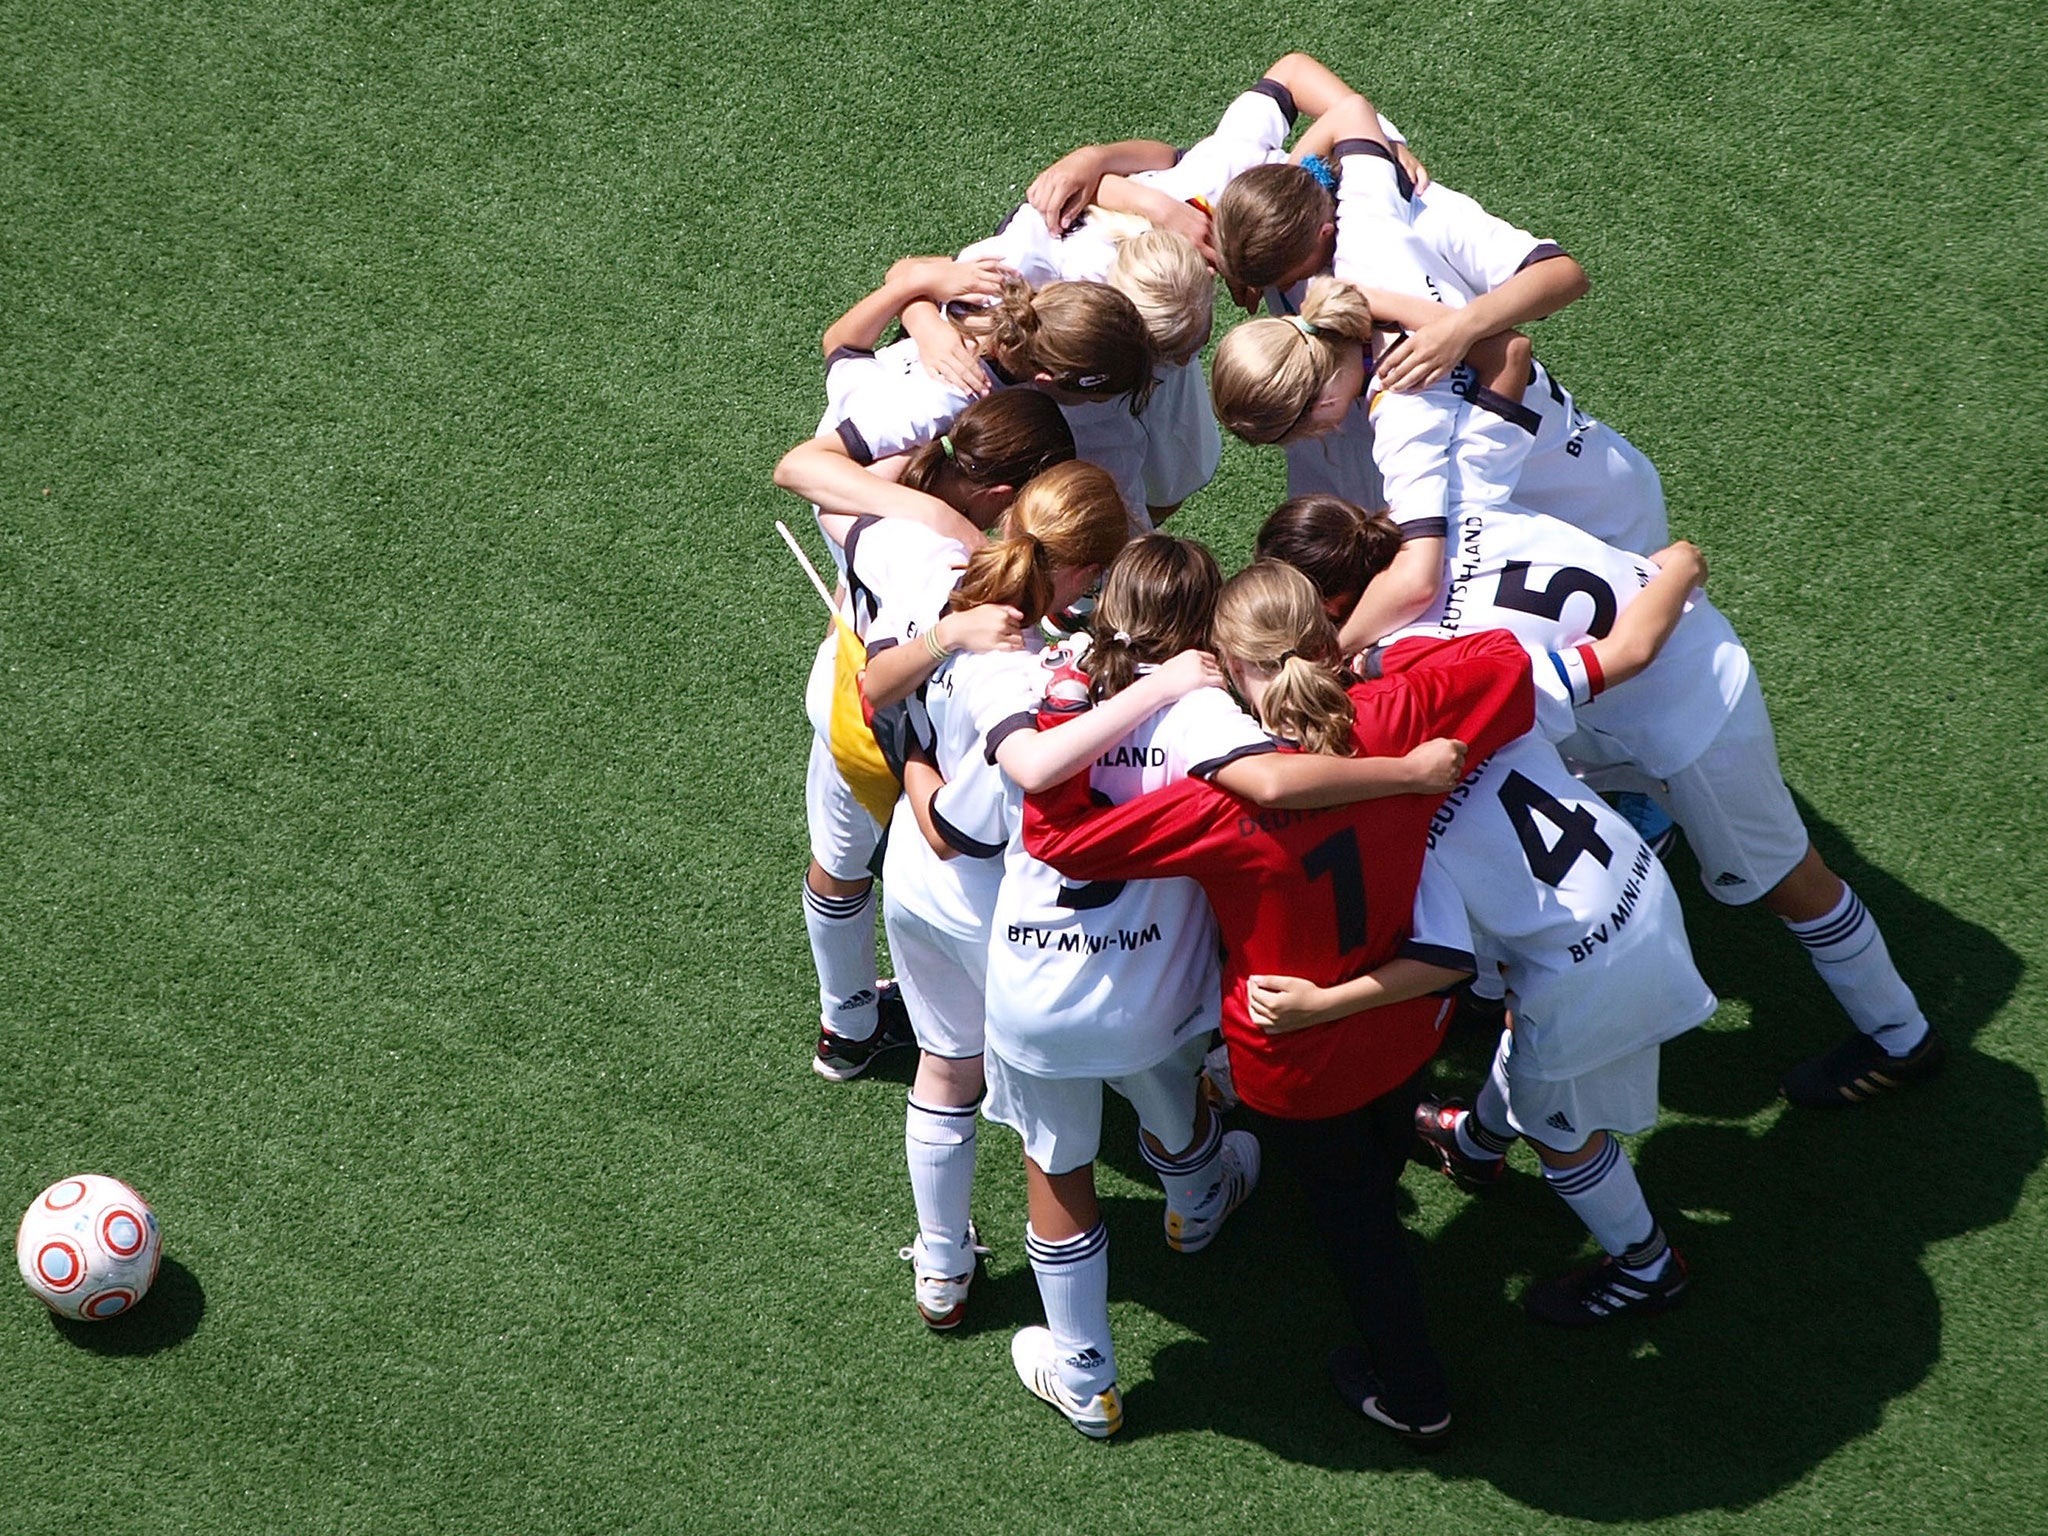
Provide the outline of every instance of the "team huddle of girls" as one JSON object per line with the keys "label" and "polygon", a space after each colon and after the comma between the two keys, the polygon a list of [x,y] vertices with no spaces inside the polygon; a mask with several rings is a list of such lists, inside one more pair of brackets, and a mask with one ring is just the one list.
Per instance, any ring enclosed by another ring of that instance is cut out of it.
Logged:
{"label": "team huddle of girls", "polygon": [[[783,457],[776,482],[813,503],[839,571],[838,618],[865,646],[858,712],[846,707],[842,642],[828,637],[812,673],[805,916],[820,986],[816,1071],[842,1082],[897,1045],[918,1047],[904,1142],[919,1231],[906,1248],[917,1311],[934,1330],[959,1324],[984,1251],[970,1211],[982,1119],[1022,1138],[1031,1262],[1047,1320],[1012,1340],[1020,1380],[1089,1437],[1112,1435],[1123,1419],[1107,1305],[1109,1242],[1094,1187],[1105,1084],[1133,1105],[1172,1249],[1206,1248],[1277,1156],[1299,1186],[1358,1333],[1329,1354],[1331,1380],[1349,1407],[1422,1449],[1450,1434],[1452,1405],[1394,1195],[1412,1153],[1476,1191],[1498,1183],[1517,1138],[1604,1253],[1596,1265],[1530,1286],[1523,1303],[1538,1320],[1575,1327],[1676,1305],[1689,1281],[1618,1140],[1656,1123],[1659,1046],[1714,1013],[1658,849],[1682,832],[1716,901],[1766,903],[1802,945],[1856,1028],[1781,1082],[1795,1105],[1847,1105],[1933,1075],[1944,1053],[1861,902],[1816,854],[1778,767],[1770,723],[1746,650],[1703,592],[1699,551],[1669,541],[1657,472],[1624,437],[1584,413],[1517,332],[1587,291],[1574,259],[1429,178],[1389,123],[1324,65],[1291,53],[1226,108],[1214,132],[1183,153],[1151,140],[1082,147],[1047,169],[997,234],[948,259],[909,258],[825,333],[828,405],[818,433]],[[1206,548],[1154,530],[1217,472],[1221,424],[1247,442],[1286,451],[1290,496],[1263,524],[1254,563],[1226,581]],[[1470,1101],[1426,1096],[1422,1078],[1454,1012],[1498,1031],[1491,1069]],[[1204,381],[1218,277],[1254,318],[1224,333]],[[876,874],[895,981],[876,974]]]}

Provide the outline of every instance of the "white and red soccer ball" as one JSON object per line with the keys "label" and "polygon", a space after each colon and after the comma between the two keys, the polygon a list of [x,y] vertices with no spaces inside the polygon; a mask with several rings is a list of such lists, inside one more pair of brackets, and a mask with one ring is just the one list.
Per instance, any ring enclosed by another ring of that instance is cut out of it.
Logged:
{"label": "white and red soccer ball", "polygon": [[17,1263],[27,1287],[57,1313],[72,1319],[105,1320],[130,1311],[144,1296],[157,1275],[161,1244],[157,1219],[148,1204],[129,1185],[108,1176],[87,1173],[60,1180],[39,1195],[21,1219],[16,1242]]}

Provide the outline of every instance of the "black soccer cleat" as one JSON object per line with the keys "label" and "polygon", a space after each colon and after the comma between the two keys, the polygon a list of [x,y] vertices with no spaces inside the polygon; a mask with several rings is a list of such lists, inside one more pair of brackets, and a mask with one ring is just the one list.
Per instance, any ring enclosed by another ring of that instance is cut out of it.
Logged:
{"label": "black soccer cleat", "polygon": [[884,1052],[915,1044],[915,1035],[898,984],[892,980],[878,983],[877,1028],[873,1035],[864,1040],[852,1040],[821,1027],[812,1063],[814,1072],[831,1082],[846,1082],[861,1075]]}
{"label": "black soccer cleat", "polygon": [[1330,1352],[1327,1363],[1333,1387],[1346,1405],[1371,1421],[1385,1427],[1418,1452],[1431,1453],[1444,1449],[1453,1430],[1449,1410],[1427,1421],[1410,1420],[1397,1415],[1386,1406],[1383,1385],[1371,1367],[1366,1351],[1358,1345],[1347,1345]]}
{"label": "black soccer cleat", "polygon": [[1455,1133],[1459,1116],[1470,1113],[1469,1106],[1457,1098],[1441,1100],[1425,1096],[1417,1105],[1414,1115],[1415,1129],[1420,1142],[1430,1155],[1418,1160],[1425,1166],[1436,1166],[1459,1187],[1475,1193],[1486,1193],[1499,1187],[1506,1174],[1505,1156],[1486,1159],[1473,1158],[1461,1150]]}
{"label": "black soccer cleat", "polygon": [[1627,1315],[1649,1316],[1672,1309],[1686,1296],[1690,1278],[1682,1256],[1673,1248],[1664,1276],[1654,1281],[1641,1280],[1627,1273],[1612,1256],[1604,1256],[1598,1264],[1531,1286],[1522,1297],[1526,1312],[1539,1320],[1566,1327],[1588,1327]]}
{"label": "black soccer cleat", "polygon": [[1846,1107],[1931,1078],[1940,1071],[1946,1059],[1946,1046],[1940,1034],[1931,1028],[1918,1047],[1903,1057],[1891,1057],[1873,1038],[1857,1030],[1833,1048],[1790,1069],[1781,1080],[1781,1093],[1792,1105],[1816,1108]]}

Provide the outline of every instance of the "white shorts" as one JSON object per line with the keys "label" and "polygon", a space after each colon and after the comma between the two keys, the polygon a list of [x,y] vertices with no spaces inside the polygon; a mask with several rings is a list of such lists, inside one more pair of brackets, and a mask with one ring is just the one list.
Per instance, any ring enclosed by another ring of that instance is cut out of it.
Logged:
{"label": "white shorts", "polygon": [[1728,719],[1701,757],[1666,781],[1663,805],[1680,825],[1698,861],[1702,884],[1717,901],[1738,906],[1756,901],[1781,882],[1803,858],[1811,839],[1781,773],[1772,727],[1759,685],[1753,673]]}
{"label": "white shorts", "polygon": [[1539,364],[1533,384],[1525,391],[1522,402],[1540,417],[1535,442],[1515,484],[1514,502],[1523,509],[1552,516],[1620,548],[1648,555],[1669,543],[1665,502],[1659,475],[1647,457],[1615,429],[1587,415]]}
{"label": "white shorts", "polygon": [[1517,1076],[1512,1047],[1513,1031],[1503,1031],[1492,1072],[1506,1095],[1510,1125],[1517,1133],[1555,1152],[1570,1153],[1581,1149],[1596,1131],[1604,1130],[1618,1134],[1639,1134],[1653,1128],[1658,1117],[1659,1045],[1651,1045],[1573,1078],[1553,1081]]}
{"label": "white shorts", "polygon": [[1139,1072],[1114,1079],[1041,1077],[1026,1072],[992,1053],[986,1059],[987,1096],[982,1107],[985,1117],[1019,1132],[1027,1155],[1045,1174],[1060,1175],[1093,1162],[1099,1152],[1103,1087],[1108,1085],[1133,1105],[1141,1126],[1171,1154],[1186,1150],[1192,1144],[1197,1110],[1197,1082],[1209,1040],[1206,1031],[1182,1044],[1171,1056]]}
{"label": "white shorts", "polygon": [[881,827],[859,803],[840,771],[827,743],[814,734],[807,766],[805,803],[812,859],[832,878],[852,882],[873,877],[872,863],[881,838]]}
{"label": "white shorts", "polygon": [[885,929],[896,977],[920,1049],[946,1059],[969,1059],[983,1054],[987,948],[985,935],[980,942],[964,941],[910,913],[895,908],[884,899]]}

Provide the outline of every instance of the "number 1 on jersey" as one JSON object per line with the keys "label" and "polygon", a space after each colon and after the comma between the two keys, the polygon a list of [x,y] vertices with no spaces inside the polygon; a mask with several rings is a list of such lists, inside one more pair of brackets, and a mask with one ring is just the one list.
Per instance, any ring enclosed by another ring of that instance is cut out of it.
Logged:
{"label": "number 1 on jersey", "polygon": [[1336,911],[1339,953],[1347,953],[1364,945],[1367,937],[1366,899],[1361,858],[1355,832],[1348,828],[1323,841],[1302,857],[1301,864],[1310,880],[1330,876]]}

